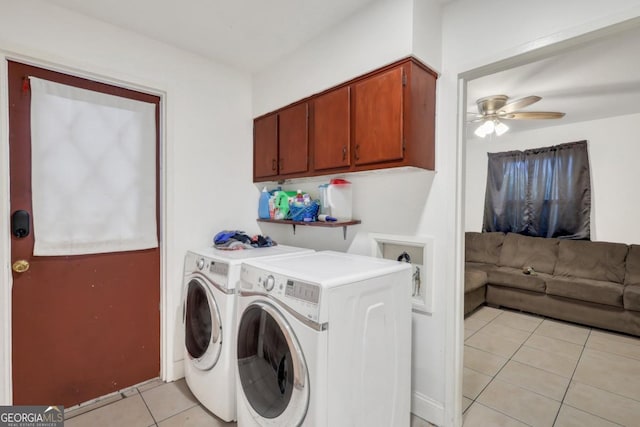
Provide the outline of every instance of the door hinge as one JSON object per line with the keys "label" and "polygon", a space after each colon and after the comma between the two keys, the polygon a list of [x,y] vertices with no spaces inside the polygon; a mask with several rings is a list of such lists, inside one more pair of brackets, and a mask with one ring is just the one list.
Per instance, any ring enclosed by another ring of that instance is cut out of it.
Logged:
{"label": "door hinge", "polygon": [[407,85],[407,77],[405,72],[403,70],[402,79],[402,85],[405,86]]}

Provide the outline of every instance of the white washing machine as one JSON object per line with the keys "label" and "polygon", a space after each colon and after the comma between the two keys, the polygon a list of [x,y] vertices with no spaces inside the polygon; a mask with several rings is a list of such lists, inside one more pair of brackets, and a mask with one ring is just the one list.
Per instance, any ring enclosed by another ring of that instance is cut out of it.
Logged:
{"label": "white washing machine", "polygon": [[271,247],[230,251],[219,250],[211,248],[187,252],[185,258],[183,288],[183,323],[185,334],[185,374],[186,382],[196,398],[214,414],[226,421],[236,420],[235,384],[236,318],[236,286],[240,277],[241,263],[246,260],[257,258],[284,257],[313,252],[313,250],[279,245]]}
{"label": "white washing machine", "polygon": [[323,251],[285,259],[251,260],[243,263],[238,300],[237,385],[238,425],[242,427],[264,426],[355,427],[388,426],[393,427],[410,426],[411,358],[411,266],[406,263],[329,251]]}

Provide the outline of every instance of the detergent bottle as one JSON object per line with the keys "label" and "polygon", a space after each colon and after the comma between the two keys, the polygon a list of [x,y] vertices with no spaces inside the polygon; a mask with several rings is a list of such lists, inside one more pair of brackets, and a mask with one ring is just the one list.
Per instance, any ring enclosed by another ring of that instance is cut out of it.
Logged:
{"label": "detergent bottle", "polygon": [[274,201],[275,209],[275,215],[274,219],[282,220],[287,218],[289,211],[289,201],[290,195],[285,191],[279,191],[277,196]]}
{"label": "detergent bottle", "polygon": [[269,213],[270,219],[275,219],[276,217],[276,213],[277,209],[275,204],[279,191],[275,189],[269,199]]}
{"label": "detergent bottle", "polygon": [[258,214],[259,218],[264,219],[270,219],[269,206],[270,193],[268,192],[266,187],[264,187],[260,195],[259,202],[258,210]]}

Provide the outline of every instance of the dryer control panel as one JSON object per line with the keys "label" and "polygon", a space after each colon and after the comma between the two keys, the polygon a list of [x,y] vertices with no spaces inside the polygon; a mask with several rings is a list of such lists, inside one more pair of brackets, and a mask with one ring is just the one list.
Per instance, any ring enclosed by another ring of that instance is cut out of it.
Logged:
{"label": "dryer control panel", "polygon": [[228,289],[229,285],[229,264],[224,262],[220,262],[198,254],[190,252],[187,252],[185,259],[184,275],[189,275],[195,273],[200,273],[206,277],[220,288],[224,289]]}
{"label": "dryer control panel", "polygon": [[301,281],[287,277],[255,267],[243,265],[242,267],[240,285],[240,292],[255,294],[264,295],[269,299],[274,299],[282,304],[295,311],[306,318],[317,322],[319,317],[319,305],[321,301],[321,287],[316,284]]}

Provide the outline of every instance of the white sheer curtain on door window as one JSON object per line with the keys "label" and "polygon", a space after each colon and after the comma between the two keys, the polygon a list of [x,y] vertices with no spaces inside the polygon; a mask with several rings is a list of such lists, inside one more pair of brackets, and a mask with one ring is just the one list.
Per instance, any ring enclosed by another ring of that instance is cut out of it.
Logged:
{"label": "white sheer curtain on door window", "polygon": [[157,247],[156,204],[156,142],[155,105],[143,102],[74,87],[31,77],[32,196],[34,235],[34,255],[71,255],[138,250]]}

